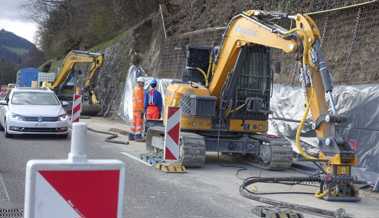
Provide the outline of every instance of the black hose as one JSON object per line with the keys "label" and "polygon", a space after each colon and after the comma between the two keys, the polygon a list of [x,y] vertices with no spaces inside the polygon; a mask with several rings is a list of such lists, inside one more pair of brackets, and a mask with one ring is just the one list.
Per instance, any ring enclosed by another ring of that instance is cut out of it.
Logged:
{"label": "black hose", "polygon": [[255,183],[273,183],[287,185],[298,185],[305,182],[306,183],[311,183],[320,182],[321,180],[319,176],[309,176],[305,177],[252,177],[246,178],[243,182],[241,186],[247,192],[251,194],[257,195],[261,195],[282,194],[311,194],[313,195],[315,193],[307,192],[293,192],[295,191],[287,192],[253,192],[247,189],[247,187]]}
{"label": "black hose", "polygon": [[109,135],[105,140],[105,142],[113,143],[116,144],[120,144],[127,145],[130,143],[127,141],[113,140],[118,137],[119,137],[119,135],[111,132],[106,131],[102,131],[98,130],[88,127],[88,130],[92,132],[99,133],[97,134],[102,134]]}
{"label": "black hose", "polygon": [[[333,218],[337,216],[337,212],[332,211],[303,205],[290,203],[267,198],[250,193],[246,188],[241,185],[239,190],[241,195],[246,198],[263,203],[271,205],[278,207],[283,207],[294,210],[307,213],[315,214],[326,217],[333,217]],[[344,215],[343,218],[353,218],[350,216]]]}
{"label": "black hose", "polygon": [[[345,214],[341,215],[338,211],[332,211],[318,208],[285,202],[263,197],[261,195],[278,194],[312,194],[314,193],[302,192],[258,192],[250,191],[247,187],[255,183],[273,183],[289,185],[294,185],[304,183],[302,182],[313,183],[318,182],[318,183],[322,182],[322,178],[319,174],[318,176],[296,177],[250,177],[244,180],[242,184],[239,189],[241,195],[249,199],[278,207],[284,207],[295,210],[308,213],[320,215],[326,217],[338,217],[348,218],[352,217]],[[344,179],[343,177],[339,179]]]}

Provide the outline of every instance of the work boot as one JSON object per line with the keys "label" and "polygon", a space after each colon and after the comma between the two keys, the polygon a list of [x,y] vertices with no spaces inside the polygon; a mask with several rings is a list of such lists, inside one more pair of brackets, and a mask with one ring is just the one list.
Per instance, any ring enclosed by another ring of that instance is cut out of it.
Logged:
{"label": "work boot", "polygon": [[144,139],[141,134],[136,134],[135,137],[135,141],[140,142],[144,142]]}
{"label": "work boot", "polygon": [[128,136],[129,141],[135,141],[135,135],[131,133],[129,133]]}

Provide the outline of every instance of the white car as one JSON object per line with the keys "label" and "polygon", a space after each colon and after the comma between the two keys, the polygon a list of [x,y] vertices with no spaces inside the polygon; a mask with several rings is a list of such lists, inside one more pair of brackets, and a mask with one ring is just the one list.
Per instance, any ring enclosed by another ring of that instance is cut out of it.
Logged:
{"label": "white car", "polygon": [[50,134],[61,135],[63,138],[68,136],[69,118],[63,107],[67,103],[65,102],[61,103],[53,91],[46,89],[24,88],[15,88],[6,96],[5,100],[0,100],[0,123],[4,131],[5,137],[10,137],[17,134]]}

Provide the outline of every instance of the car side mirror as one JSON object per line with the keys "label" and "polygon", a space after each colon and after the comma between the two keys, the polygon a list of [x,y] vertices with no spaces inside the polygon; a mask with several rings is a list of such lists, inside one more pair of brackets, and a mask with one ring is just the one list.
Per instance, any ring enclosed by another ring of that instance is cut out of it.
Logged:
{"label": "car side mirror", "polygon": [[69,102],[65,101],[62,101],[62,106],[65,107],[69,106]]}
{"label": "car side mirror", "polygon": [[0,105],[8,105],[8,102],[5,100],[0,100]]}

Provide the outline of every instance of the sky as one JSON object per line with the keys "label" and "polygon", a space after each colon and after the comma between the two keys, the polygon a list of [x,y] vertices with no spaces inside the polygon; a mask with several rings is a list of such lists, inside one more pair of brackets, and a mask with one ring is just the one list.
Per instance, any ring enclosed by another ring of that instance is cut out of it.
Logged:
{"label": "sky", "polygon": [[34,43],[35,41],[35,37],[38,25],[32,21],[26,15],[26,11],[21,7],[24,3],[30,0],[0,0],[0,29],[4,29],[24,38]]}

